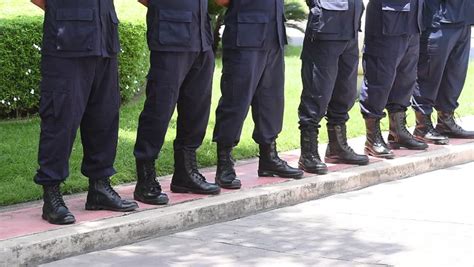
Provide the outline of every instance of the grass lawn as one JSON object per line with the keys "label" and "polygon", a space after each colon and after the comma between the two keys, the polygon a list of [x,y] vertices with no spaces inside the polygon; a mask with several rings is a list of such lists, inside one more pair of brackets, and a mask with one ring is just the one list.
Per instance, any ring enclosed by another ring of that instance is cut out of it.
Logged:
{"label": "grass lawn", "polygon": [[[41,188],[33,183],[33,178],[37,165],[37,151],[39,135],[39,119],[35,117],[29,119],[10,121],[0,121],[0,206],[37,199],[41,198]],[[299,48],[289,47],[286,54],[286,103],[284,127],[278,141],[279,150],[289,150],[299,147],[299,141],[297,109],[301,92]],[[122,106],[121,113],[118,153],[115,167],[119,173],[113,177],[113,183],[117,184],[134,181],[135,179],[133,150],[139,113],[143,107],[144,97],[139,95],[135,100]],[[220,60],[218,60],[215,73],[212,111],[207,133],[203,144],[198,153],[200,166],[213,166],[216,160],[215,147],[211,140],[213,127],[215,123],[215,111],[220,94],[219,86],[221,67]],[[70,193],[85,191],[87,187],[87,180],[80,173],[80,166],[82,150],[78,135],[73,151],[70,163],[71,176],[64,185],[65,192]],[[176,122],[174,116],[169,128],[164,147],[157,163],[159,175],[170,174],[173,170],[172,142],[175,136]],[[257,156],[258,148],[251,138],[253,127],[253,123],[249,115],[244,127],[240,145],[235,149],[234,156],[238,159],[253,157]],[[0,18],[17,15],[19,6],[23,14],[36,15],[42,15],[40,11],[27,2],[16,2],[19,0],[3,0],[0,4]],[[474,68],[471,68],[466,86],[461,99],[461,106],[458,111],[460,115],[467,115],[474,114]],[[133,1],[125,0],[116,0],[116,5],[123,20],[137,20],[142,18],[145,10]],[[351,138],[365,134],[364,124],[357,105],[351,111],[351,119],[348,126]],[[320,140],[324,143],[327,139],[324,124]],[[411,113],[410,124],[413,124],[413,117]],[[389,122],[384,121],[385,129]]]}

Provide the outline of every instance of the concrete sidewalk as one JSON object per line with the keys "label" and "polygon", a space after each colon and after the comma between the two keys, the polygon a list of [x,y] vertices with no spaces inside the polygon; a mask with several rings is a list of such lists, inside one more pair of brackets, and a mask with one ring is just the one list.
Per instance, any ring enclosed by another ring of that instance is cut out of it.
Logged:
{"label": "concrete sidewalk", "polygon": [[43,267],[119,266],[162,267],[230,267],[234,266],[245,267],[281,266],[290,267],[318,266],[333,267],[361,266],[374,267],[389,266],[474,267],[474,213],[468,209],[474,201],[472,172],[474,163],[469,163],[371,187],[262,213],[244,218],[202,227],[129,245],[82,255],[47,264]]}
{"label": "concrete sidewalk", "polygon": [[[85,194],[68,197],[66,201],[76,216],[78,223],[68,226],[59,226],[51,225],[41,220],[41,202],[37,202],[19,205],[0,210],[0,266],[31,265],[48,262],[84,253],[128,244],[153,237],[164,235],[200,226],[243,217],[267,210],[295,204],[334,194],[355,190],[379,183],[401,179],[425,172],[474,161],[474,143],[470,140],[453,140],[446,146],[432,146],[425,152],[402,150],[396,151],[397,158],[393,160],[372,159],[369,166],[330,165],[330,174],[323,176],[306,175],[306,179],[292,180],[277,178],[258,178],[256,174],[257,164],[256,159],[239,162],[237,166],[238,175],[242,178],[244,189],[237,191],[224,191],[222,195],[212,197],[187,194],[169,194],[169,177],[162,177],[162,184],[171,197],[171,205],[163,207],[156,207],[140,203],[140,210],[130,213],[116,213],[105,211],[84,211]],[[295,166],[299,155],[299,151],[284,152],[281,156]],[[119,193],[126,198],[131,198],[134,186],[127,185],[118,188]],[[364,138],[356,138],[349,142],[358,152],[362,152]],[[461,123],[467,128],[474,128],[474,117],[463,118]],[[214,168],[202,170],[211,181],[214,176]],[[321,145],[321,153],[324,154],[325,147]]]}

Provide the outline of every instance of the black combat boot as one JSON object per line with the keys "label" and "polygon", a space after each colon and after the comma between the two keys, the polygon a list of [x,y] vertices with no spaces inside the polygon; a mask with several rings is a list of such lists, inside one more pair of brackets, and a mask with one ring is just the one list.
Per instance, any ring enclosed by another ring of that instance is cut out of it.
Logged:
{"label": "black combat boot", "polygon": [[366,130],[366,134],[365,153],[370,156],[388,159],[393,159],[395,156],[392,150],[388,146],[385,142],[382,135],[380,127],[380,118],[365,118]]}
{"label": "black combat boot", "polygon": [[163,205],[168,204],[169,200],[168,196],[164,193],[163,194],[161,186],[157,178],[154,160],[152,161],[136,160],[137,182],[134,193],[134,199],[141,202],[152,205]]}
{"label": "black combat boot", "polygon": [[328,170],[327,165],[323,163],[319,155],[318,148],[318,129],[302,129],[300,134],[301,154],[299,160],[299,168],[309,173],[313,173],[321,175],[327,174]]}
{"label": "black combat boot", "polygon": [[438,122],[436,126],[436,130],[442,135],[452,138],[470,139],[474,139],[474,131],[469,131],[465,130],[460,126],[457,124],[454,118],[454,114],[451,112],[444,112],[438,111]]}
{"label": "black combat boot", "polygon": [[112,211],[125,212],[132,211],[138,208],[138,204],[136,202],[127,200],[123,200],[110,184],[110,178],[104,178],[102,179],[89,179],[89,187],[85,209],[88,210],[108,210]]}
{"label": "black combat boot", "polygon": [[258,176],[270,177],[277,176],[285,178],[291,178],[298,179],[303,178],[304,172],[296,168],[289,166],[287,162],[279,158],[278,153],[276,147],[276,143],[274,140],[271,144],[265,145],[259,145],[260,154],[259,161]]}
{"label": "black combat boot", "polygon": [[234,167],[234,161],[231,154],[232,150],[232,146],[227,147],[222,145],[217,144],[217,153],[218,161],[216,173],[216,179],[215,177],[216,182],[221,188],[232,189],[241,189],[241,181],[237,178],[236,173]]}
{"label": "black combat boot", "polygon": [[440,145],[445,145],[449,143],[448,137],[441,135],[433,126],[430,114],[426,115],[420,112],[415,112],[416,118],[416,127],[413,134],[417,139],[425,142]]}
{"label": "black combat boot", "polygon": [[52,224],[62,225],[75,223],[75,218],[66,206],[61,194],[60,190],[60,186],[58,183],[57,185],[43,186],[44,193],[43,196],[43,200],[44,202],[42,210],[42,218]]}
{"label": "black combat boot", "polygon": [[332,125],[328,124],[327,126],[329,141],[327,148],[325,157],[325,161],[329,163],[340,163],[360,165],[366,165],[370,162],[368,156],[364,155],[360,155],[354,152],[352,148],[347,144],[346,128],[345,124],[336,125]]}
{"label": "black combat boot", "polygon": [[406,112],[395,112],[393,113],[389,113],[389,127],[390,129],[388,138],[389,144],[392,149],[399,149],[402,147],[412,150],[424,150],[428,148],[428,145],[424,142],[418,140],[407,130],[406,125]]}
{"label": "black combat boot", "polygon": [[195,150],[175,150],[174,152],[175,168],[171,183],[171,191],[175,193],[184,193],[207,194],[219,194],[221,189],[218,185],[212,183],[208,183],[205,178],[198,170],[196,159],[196,154]]}

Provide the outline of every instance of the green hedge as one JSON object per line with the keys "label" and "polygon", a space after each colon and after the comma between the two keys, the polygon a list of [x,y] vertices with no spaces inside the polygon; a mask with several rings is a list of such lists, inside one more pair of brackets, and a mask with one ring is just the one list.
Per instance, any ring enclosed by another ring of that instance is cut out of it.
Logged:
{"label": "green hedge", "polygon": [[[40,72],[39,68],[42,32],[42,17],[19,17],[17,18],[0,20],[0,118],[28,116],[37,112],[39,101],[39,92]],[[143,86],[149,63],[145,35],[145,25],[125,22],[120,24],[120,35],[122,51],[119,66],[121,94],[124,101],[128,100],[138,93]]]}

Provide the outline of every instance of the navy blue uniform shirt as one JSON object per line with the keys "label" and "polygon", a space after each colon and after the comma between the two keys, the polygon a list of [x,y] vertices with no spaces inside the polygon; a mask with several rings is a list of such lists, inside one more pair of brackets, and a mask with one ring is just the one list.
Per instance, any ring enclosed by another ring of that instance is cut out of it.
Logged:
{"label": "navy blue uniform shirt", "polygon": [[223,47],[226,49],[239,49],[256,50],[276,48],[283,48],[287,43],[285,27],[284,4],[284,0],[232,0],[225,16],[225,30],[223,36]]}
{"label": "navy blue uniform shirt", "polygon": [[120,49],[118,31],[118,19],[114,7],[113,0],[47,0],[46,5],[44,21],[44,29],[42,53],[45,55],[61,57],[79,57],[94,56],[111,57],[116,56]]}
{"label": "navy blue uniform shirt", "polygon": [[317,40],[351,40],[356,38],[360,29],[361,19],[364,9],[364,5],[362,0],[312,0],[312,3],[309,15],[306,37]]}
{"label": "navy blue uniform shirt", "polygon": [[425,0],[424,17],[424,23],[426,27],[434,28],[438,28],[442,24],[457,24],[455,25],[464,24],[474,24],[474,0]]}
{"label": "navy blue uniform shirt", "polygon": [[212,35],[210,19],[208,12],[208,0],[150,0],[148,5],[147,20],[147,38],[149,47],[151,51],[188,52],[193,52],[206,51],[212,48],[213,39]]}
{"label": "navy blue uniform shirt", "polygon": [[370,0],[367,6],[366,19],[366,27],[365,31],[366,35],[374,35],[378,36],[382,35],[387,36],[394,36],[409,35],[422,32],[422,20],[423,0]]}

